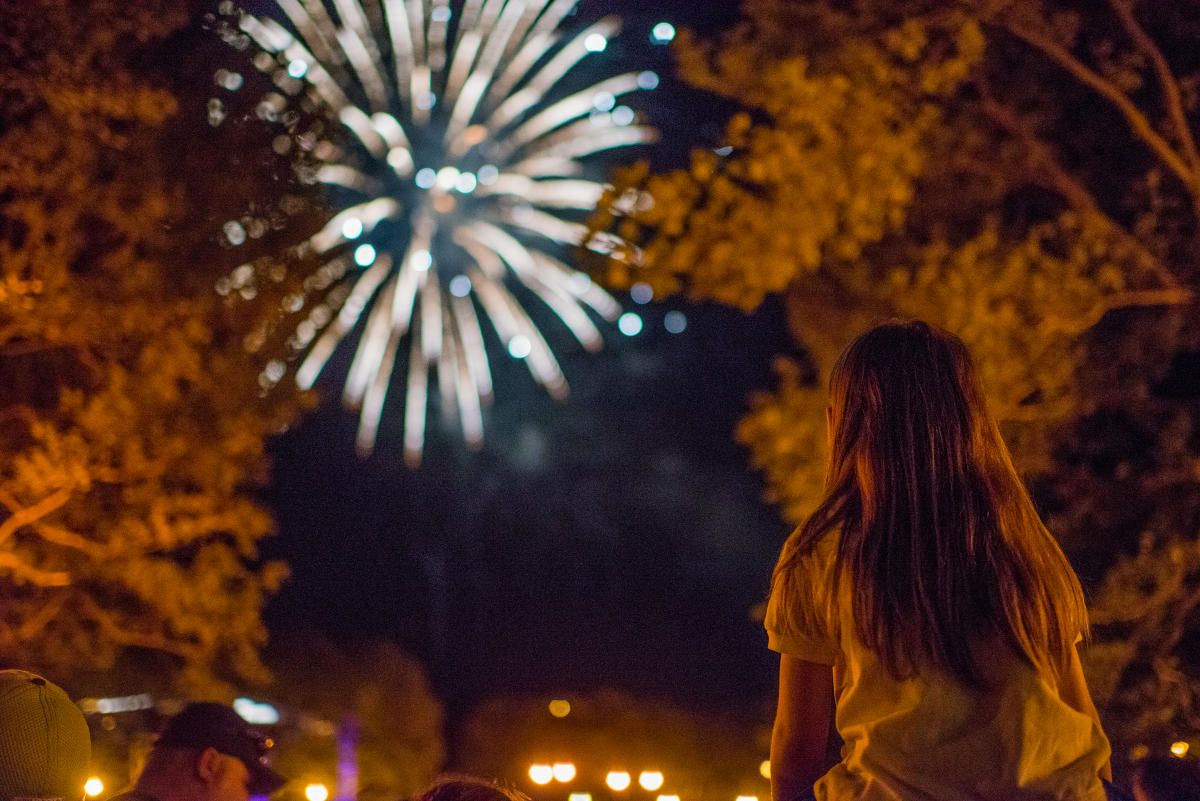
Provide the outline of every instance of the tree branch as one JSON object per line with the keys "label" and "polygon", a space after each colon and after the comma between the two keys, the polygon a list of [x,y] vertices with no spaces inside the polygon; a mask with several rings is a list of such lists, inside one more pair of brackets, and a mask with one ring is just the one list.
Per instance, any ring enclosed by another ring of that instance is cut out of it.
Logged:
{"label": "tree branch", "polygon": [[68,597],[68,593],[55,593],[53,598],[42,606],[38,613],[22,623],[17,632],[17,640],[22,641],[27,641],[37,637],[49,622],[57,617]]}
{"label": "tree branch", "polygon": [[105,638],[112,642],[125,646],[139,647],[166,652],[192,662],[203,662],[203,648],[172,639],[160,634],[132,631],[120,625],[109,613],[104,610],[90,597],[82,598],[85,609],[101,628]]}
{"label": "tree branch", "polygon": [[106,550],[103,546],[80,535],[60,527],[45,523],[38,522],[33,525],[34,530],[46,541],[83,552],[92,557],[99,558],[105,554]]}
{"label": "tree branch", "polygon": [[1159,258],[1147,249],[1141,241],[1114,220],[1100,208],[1091,192],[1079,179],[1064,168],[1045,141],[1037,137],[1027,124],[1020,120],[1013,110],[992,97],[986,87],[980,85],[980,107],[986,117],[1001,128],[1019,139],[1025,146],[1036,169],[1030,171],[1030,179],[1048,189],[1060,193],[1068,204],[1077,210],[1091,212],[1107,221],[1122,243],[1131,249],[1167,283],[1174,283],[1174,278],[1163,267]]}
{"label": "tree branch", "polygon": [[1044,320],[1038,327],[1043,334],[1059,334],[1078,335],[1089,329],[1101,320],[1105,314],[1118,308],[1185,305],[1193,300],[1193,295],[1190,290],[1183,288],[1168,288],[1151,290],[1132,290],[1118,293],[1108,296],[1097,303],[1081,317],[1070,320],[1063,317],[1055,317]]}
{"label": "tree branch", "polygon": [[1200,168],[1200,160],[1192,134],[1187,121],[1178,84],[1161,50],[1134,17],[1131,5],[1127,0],[1110,0],[1110,3],[1125,29],[1141,52],[1151,61],[1166,102],[1168,113],[1183,150],[1183,155],[1194,173]]}
{"label": "tree branch", "polygon": [[1009,21],[1003,21],[999,23],[1014,36],[1044,54],[1081,82],[1115,105],[1125,118],[1138,138],[1152,150],[1166,166],[1180,178],[1194,199],[1200,197],[1200,185],[1193,170],[1155,129],[1139,108],[1115,85],[1088,67],[1058,43],[1031,30]]}
{"label": "tree branch", "polygon": [[12,552],[0,551],[0,571],[5,570],[10,571],[18,581],[33,584],[40,587],[58,587],[70,585],[71,581],[69,573],[62,571],[45,571],[27,564]]}
{"label": "tree branch", "polygon": [[71,498],[71,492],[66,489],[60,489],[31,507],[23,507],[10,495],[6,492],[0,492],[0,501],[13,513],[0,526],[0,542],[4,541],[19,529],[36,521],[49,514],[64,505]]}

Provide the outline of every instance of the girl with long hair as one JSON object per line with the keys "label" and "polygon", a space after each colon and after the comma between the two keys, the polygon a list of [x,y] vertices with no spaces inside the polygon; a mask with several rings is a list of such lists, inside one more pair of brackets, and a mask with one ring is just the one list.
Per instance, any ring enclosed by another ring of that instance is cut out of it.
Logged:
{"label": "girl with long hair", "polygon": [[[1076,647],[1087,634],[1087,614],[1079,582],[1059,547],[1038,517],[987,406],[967,349],[957,337],[920,322],[882,324],[858,338],[842,353],[832,373],[827,421],[830,449],[824,497],[815,511],[786,541],[773,575],[766,620],[770,648],[781,653],[778,706],[771,746],[772,801],[855,799],[859,801],[1070,800],[1105,801],[1111,751],[1088,691]],[[824,773],[831,712],[843,742],[841,761]]]}

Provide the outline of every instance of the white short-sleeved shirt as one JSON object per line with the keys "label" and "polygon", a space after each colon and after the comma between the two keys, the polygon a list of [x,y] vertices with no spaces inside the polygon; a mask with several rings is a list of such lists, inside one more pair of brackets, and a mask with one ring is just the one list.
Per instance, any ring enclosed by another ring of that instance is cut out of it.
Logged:
{"label": "white short-sleeved shirt", "polygon": [[[817,801],[1102,801],[1106,796],[1098,775],[1110,756],[1108,739],[1093,718],[1068,706],[1048,680],[1003,645],[981,646],[981,662],[986,666],[992,689],[971,689],[947,674],[895,680],[857,636],[850,607],[850,581],[841,581],[834,633],[785,625],[780,615],[778,587],[771,594],[765,620],[770,648],[793,657],[832,666],[836,701],[836,727],[844,742],[841,761],[814,785]],[[830,534],[799,562],[797,579],[802,587],[831,579],[837,548],[837,534]]]}

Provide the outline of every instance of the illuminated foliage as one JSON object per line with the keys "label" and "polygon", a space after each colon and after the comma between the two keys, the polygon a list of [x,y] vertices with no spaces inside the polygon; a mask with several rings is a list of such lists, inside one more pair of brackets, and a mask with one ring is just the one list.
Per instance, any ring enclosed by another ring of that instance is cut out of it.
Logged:
{"label": "illuminated foliage", "polygon": [[[682,75],[698,87],[741,101],[748,108],[729,123],[723,141],[693,153],[690,168],[652,176],[644,166],[622,172],[592,223],[595,230],[617,230],[632,246],[595,269],[618,288],[645,280],[657,290],[754,309],[771,291],[785,295],[790,328],[807,356],[803,363],[780,358],[778,389],[756,395],[738,433],[789,519],[799,521],[814,505],[823,483],[825,386],[834,357],[855,334],[887,316],[923,318],[959,334],[971,348],[1018,459],[1050,499],[1051,522],[1071,550],[1089,558],[1101,641],[1093,665],[1099,698],[1119,721],[1117,743],[1152,742],[1195,722],[1195,686],[1179,656],[1200,577],[1194,557],[1198,500],[1195,377],[1171,400],[1155,395],[1175,352],[1196,347],[1191,329],[1200,163],[1194,142],[1197,76],[1183,74],[1196,35],[1171,8],[1114,0],[1102,11],[1077,12],[1065,3],[860,3],[852,6],[778,0],[746,0],[742,24],[714,46],[679,37]],[[1087,495],[1106,489],[1094,458],[1070,454],[1098,446],[1099,421],[1114,408],[1149,438],[1142,464],[1121,468],[1120,491],[1185,510],[1169,520],[1142,502],[1100,521]],[[1149,580],[1161,559],[1171,560],[1174,569]],[[1144,525],[1153,531],[1142,546],[1135,545]]]}
{"label": "illuminated foliage", "polygon": [[224,344],[233,332],[210,293],[185,294],[191,283],[174,247],[172,227],[184,212],[184,196],[164,173],[162,126],[177,112],[174,97],[133,72],[129,66],[185,21],[173,5],[154,2],[88,4],[87,11],[57,0],[8,5],[0,15],[1,87],[0,117],[0,312],[0,450],[0,652],[7,662],[61,670],[108,666],[125,649],[150,649],[172,655],[186,684],[207,684],[216,676],[262,677],[257,650],[266,637],[258,611],[287,574],[283,564],[259,562],[256,548],[273,523],[249,492],[264,476],[264,438],[287,422],[296,399],[281,397],[267,406],[229,388],[251,384],[256,369]]}

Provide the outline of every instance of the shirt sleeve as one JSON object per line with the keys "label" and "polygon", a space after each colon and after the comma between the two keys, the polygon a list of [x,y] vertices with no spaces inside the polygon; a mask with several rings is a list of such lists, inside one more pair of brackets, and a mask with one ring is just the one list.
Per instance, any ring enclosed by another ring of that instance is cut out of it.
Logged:
{"label": "shirt sleeve", "polygon": [[[814,616],[795,613],[786,615],[781,614],[782,594],[782,582],[775,582],[767,606],[764,622],[768,637],[768,648],[782,654],[816,663],[831,665],[837,663],[840,653],[837,644],[826,632],[806,629],[799,621]],[[803,559],[797,573],[791,580],[803,583],[826,579],[828,571],[813,569],[816,553]],[[799,595],[811,597],[807,592]]]}

